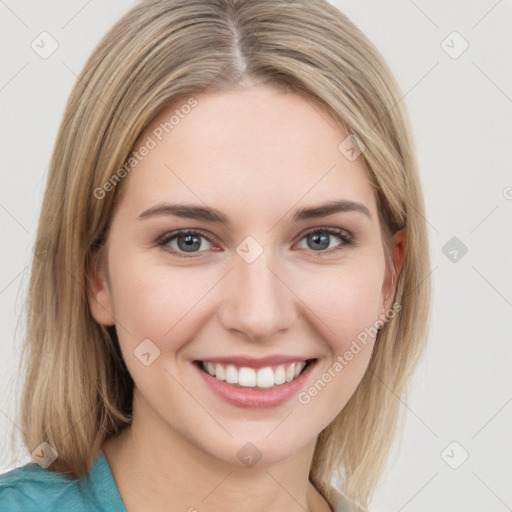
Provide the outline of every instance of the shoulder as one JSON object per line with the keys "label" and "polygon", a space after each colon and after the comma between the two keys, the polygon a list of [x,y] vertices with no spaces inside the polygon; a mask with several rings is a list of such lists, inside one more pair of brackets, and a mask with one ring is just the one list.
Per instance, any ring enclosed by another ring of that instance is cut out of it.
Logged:
{"label": "shoulder", "polygon": [[58,473],[44,469],[36,464],[28,464],[0,475],[0,511],[5,512],[58,512],[71,509],[81,512],[86,510],[92,512],[99,510],[90,499],[83,479],[70,479]]}

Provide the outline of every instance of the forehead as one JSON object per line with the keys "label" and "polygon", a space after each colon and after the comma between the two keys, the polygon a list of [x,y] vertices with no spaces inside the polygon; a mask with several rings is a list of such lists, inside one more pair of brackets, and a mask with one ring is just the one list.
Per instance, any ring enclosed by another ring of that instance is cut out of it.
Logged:
{"label": "forehead", "polygon": [[297,94],[265,86],[255,86],[221,93],[194,94],[195,106],[183,108],[191,103],[186,100],[162,111],[140,137],[136,150],[149,148],[128,177],[124,193],[127,206],[139,212],[160,202],[181,202],[200,203],[223,210],[228,216],[243,214],[273,218],[297,204],[311,204],[342,199],[363,202],[376,219],[374,193],[361,157],[351,162],[338,148],[347,135],[319,105]]}

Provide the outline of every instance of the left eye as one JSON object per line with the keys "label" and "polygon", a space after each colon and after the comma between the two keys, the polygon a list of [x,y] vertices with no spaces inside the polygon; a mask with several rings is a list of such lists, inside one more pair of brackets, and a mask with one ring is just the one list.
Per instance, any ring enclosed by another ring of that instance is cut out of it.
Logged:
{"label": "left eye", "polygon": [[[300,241],[305,240],[308,246],[306,248],[322,255],[325,253],[329,254],[352,244],[352,239],[345,231],[331,228],[317,228],[305,234]],[[180,231],[163,236],[158,243],[164,250],[171,253],[175,256],[188,258],[193,257],[192,253],[199,252],[205,252],[199,250],[203,245],[202,240],[205,240],[210,246],[205,249],[211,248],[211,244],[207,237],[198,231]],[[333,250],[328,251],[324,250],[333,248],[330,242],[331,237],[336,237],[342,242],[335,246]],[[177,246],[172,244],[176,242]]]}
{"label": "left eye", "polygon": [[[345,231],[331,228],[319,228],[307,233],[302,240],[306,240],[321,250],[322,253],[331,253],[344,248],[352,243],[352,239]],[[322,249],[332,249],[328,240],[333,237],[338,238],[342,243],[338,244],[332,251],[322,251]],[[320,251],[313,249],[315,253]]]}

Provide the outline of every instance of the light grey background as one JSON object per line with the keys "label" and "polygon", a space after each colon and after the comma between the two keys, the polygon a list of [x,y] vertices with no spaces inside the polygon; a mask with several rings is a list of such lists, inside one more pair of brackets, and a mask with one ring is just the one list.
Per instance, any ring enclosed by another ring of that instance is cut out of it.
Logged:
{"label": "light grey background", "polygon": [[[372,512],[487,511],[512,510],[512,385],[512,320],[511,245],[512,190],[511,155],[512,131],[511,0],[451,1],[396,0],[389,2],[362,0],[332,1],[360,27],[383,54],[401,86],[412,120],[426,202],[431,249],[434,294],[429,346],[411,384],[404,434],[394,447],[387,470],[372,501]],[[1,244],[0,289],[2,335],[0,339],[0,473],[30,461],[22,446],[13,460],[6,448],[22,377],[15,373],[24,328],[23,305],[28,280],[34,239],[50,155],[66,101],[77,75],[100,38],[135,2],[131,1],[68,0],[52,1],[0,0],[0,130],[1,180],[0,213]],[[30,46],[45,30],[59,43],[56,51],[44,60]],[[449,242],[454,236],[469,249],[465,255],[457,248],[457,261]],[[463,38],[470,46],[459,57],[453,58],[464,46]],[[459,465],[466,451],[470,457],[456,469],[449,467]]]}

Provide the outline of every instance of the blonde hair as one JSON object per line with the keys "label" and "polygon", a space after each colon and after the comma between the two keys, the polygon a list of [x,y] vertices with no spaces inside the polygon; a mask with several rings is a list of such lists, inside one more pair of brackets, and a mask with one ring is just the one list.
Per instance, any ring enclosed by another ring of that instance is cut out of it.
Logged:
{"label": "blonde hair", "polygon": [[406,229],[406,249],[393,300],[402,306],[400,313],[379,332],[366,373],[347,405],[318,437],[310,472],[311,483],[329,500],[331,479],[338,474],[344,494],[365,508],[380,476],[397,429],[401,400],[407,393],[406,385],[426,344],[430,301],[429,252],[422,194],[408,121],[399,88],[376,48],[346,16],[324,0],[268,0],[260,1],[214,0],[148,0],[134,7],[106,34],[85,65],[68,100],[53,153],[39,222],[27,304],[27,331],[20,371],[26,375],[19,416],[25,446],[32,452],[43,440],[55,447],[59,456],[49,468],[75,479],[89,470],[104,442],[130,423],[133,382],[121,356],[115,329],[101,326],[91,316],[87,298],[88,274],[96,250],[102,246],[123,182],[99,200],[95,193],[122,168],[145,128],[164,108],[184,102],[203,91],[212,92],[258,83],[274,85],[317,101],[347,134],[355,134],[366,146],[362,155],[377,201],[386,255],[390,262],[391,235],[400,229]]}

